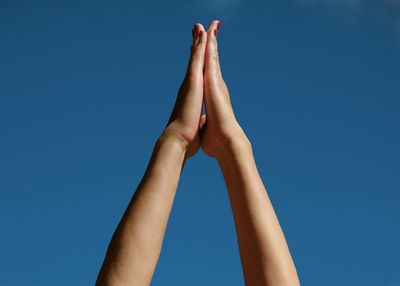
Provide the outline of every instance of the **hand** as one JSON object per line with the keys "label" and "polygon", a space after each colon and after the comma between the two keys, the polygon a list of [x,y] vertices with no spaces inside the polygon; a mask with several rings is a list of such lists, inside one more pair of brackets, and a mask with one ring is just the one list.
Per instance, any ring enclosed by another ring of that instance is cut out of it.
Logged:
{"label": "hand", "polygon": [[193,156],[197,151],[200,145],[199,130],[205,120],[201,118],[201,114],[203,98],[203,77],[204,57],[206,45],[207,34],[204,28],[201,24],[197,23],[192,31],[193,39],[190,58],[186,74],[179,90],[177,98],[171,115],[166,128],[161,137],[166,137],[173,138],[181,145],[185,152],[185,158]]}
{"label": "hand", "polygon": [[201,131],[201,146],[203,150],[208,156],[219,157],[225,150],[233,145],[250,144],[245,134],[236,119],[230,99],[229,93],[226,85],[223,79],[219,63],[217,39],[217,33],[221,23],[217,20],[212,22],[207,32],[207,39],[205,55],[204,78],[204,99],[206,114],[201,117],[203,127]]}

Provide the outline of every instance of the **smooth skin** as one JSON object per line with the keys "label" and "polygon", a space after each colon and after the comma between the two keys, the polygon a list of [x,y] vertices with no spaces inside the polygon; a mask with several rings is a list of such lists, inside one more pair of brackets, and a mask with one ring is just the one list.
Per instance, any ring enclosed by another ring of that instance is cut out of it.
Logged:
{"label": "smooth skin", "polygon": [[[216,159],[222,172],[228,191],[236,228],[243,271],[246,285],[265,285],[272,286],[301,285],[283,233],[256,166],[250,142],[236,120],[228,90],[221,73],[218,54],[217,33],[221,23],[213,20],[207,31],[198,22],[194,28],[190,59],[185,77],[179,90],[175,105],[167,125],[155,145],[151,158],[144,175],[113,236],[96,282],[97,286],[150,285],[160,253],[164,235],[179,179],[185,161],[196,153],[200,146],[207,155]],[[201,115],[202,103],[204,103],[206,115]]]}

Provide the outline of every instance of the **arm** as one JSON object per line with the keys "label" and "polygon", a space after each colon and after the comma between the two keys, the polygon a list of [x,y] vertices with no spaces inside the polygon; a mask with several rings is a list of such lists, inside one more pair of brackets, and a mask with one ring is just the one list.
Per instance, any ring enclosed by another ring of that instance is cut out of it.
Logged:
{"label": "arm", "polygon": [[287,246],[285,238],[256,167],[250,142],[236,120],[230,100],[228,90],[222,76],[219,64],[216,34],[213,30],[218,30],[220,23],[214,20],[208,31],[205,62],[204,78],[205,82],[204,99],[207,117],[204,127],[201,133],[201,145],[206,154],[216,158],[223,173],[229,195],[235,223],[239,246],[240,255],[244,273],[246,285],[269,285],[273,286],[288,285],[299,285],[296,269]]}
{"label": "arm", "polygon": [[293,262],[284,236],[275,213],[257,169],[253,156],[251,146],[246,139],[232,138],[231,146],[218,155],[217,159],[224,177],[228,191],[235,222],[240,251],[241,259],[245,276],[246,285],[299,285],[296,270]]}
{"label": "arm", "polygon": [[102,286],[113,285],[149,285],[151,281],[159,256],[164,235],[180,175],[185,159],[195,154],[199,146],[199,140],[198,133],[203,96],[203,78],[202,74],[206,39],[206,34],[201,24],[196,24],[193,34],[193,41],[188,69],[184,80],[179,91],[175,105],[167,126],[165,130],[155,144],[153,153],[144,175],[115,232],[108,248],[106,256],[97,279],[96,285]]}

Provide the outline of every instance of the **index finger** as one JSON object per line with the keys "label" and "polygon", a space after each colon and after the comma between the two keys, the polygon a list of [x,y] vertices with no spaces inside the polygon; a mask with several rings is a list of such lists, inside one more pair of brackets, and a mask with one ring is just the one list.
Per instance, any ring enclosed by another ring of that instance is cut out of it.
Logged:
{"label": "index finger", "polygon": [[220,67],[218,51],[217,34],[222,22],[218,20],[214,20],[210,25],[207,34],[207,40],[205,56],[205,74],[211,77],[216,76],[222,76]]}

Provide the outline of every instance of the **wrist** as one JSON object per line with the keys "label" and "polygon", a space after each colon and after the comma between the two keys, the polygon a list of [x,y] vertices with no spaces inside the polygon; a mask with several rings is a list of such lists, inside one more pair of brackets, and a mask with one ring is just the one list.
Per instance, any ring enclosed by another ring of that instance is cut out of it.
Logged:
{"label": "wrist", "polygon": [[220,162],[229,161],[233,159],[245,156],[252,156],[252,147],[250,141],[242,130],[238,132],[231,135],[225,140],[223,145],[220,149],[216,155],[216,159]]}
{"label": "wrist", "polygon": [[182,168],[185,157],[185,149],[181,141],[178,136],[173,133],[164,131],[158,138],[153,146],[153,150],[150,161],[146,170],[146,176],[155,176],[159,178],[163,177],[168,178],[171,176],[175,176],[177,170]]}
{"label": "wrist", "polygon": [[157,140],[156,145],[157,146],[162,146],[166,145],[171,146],[171,148],[175,149],[179,152],[185,154],[189,145],[187,140],[178,132],[170,128],[166,128],[162,133]]}

